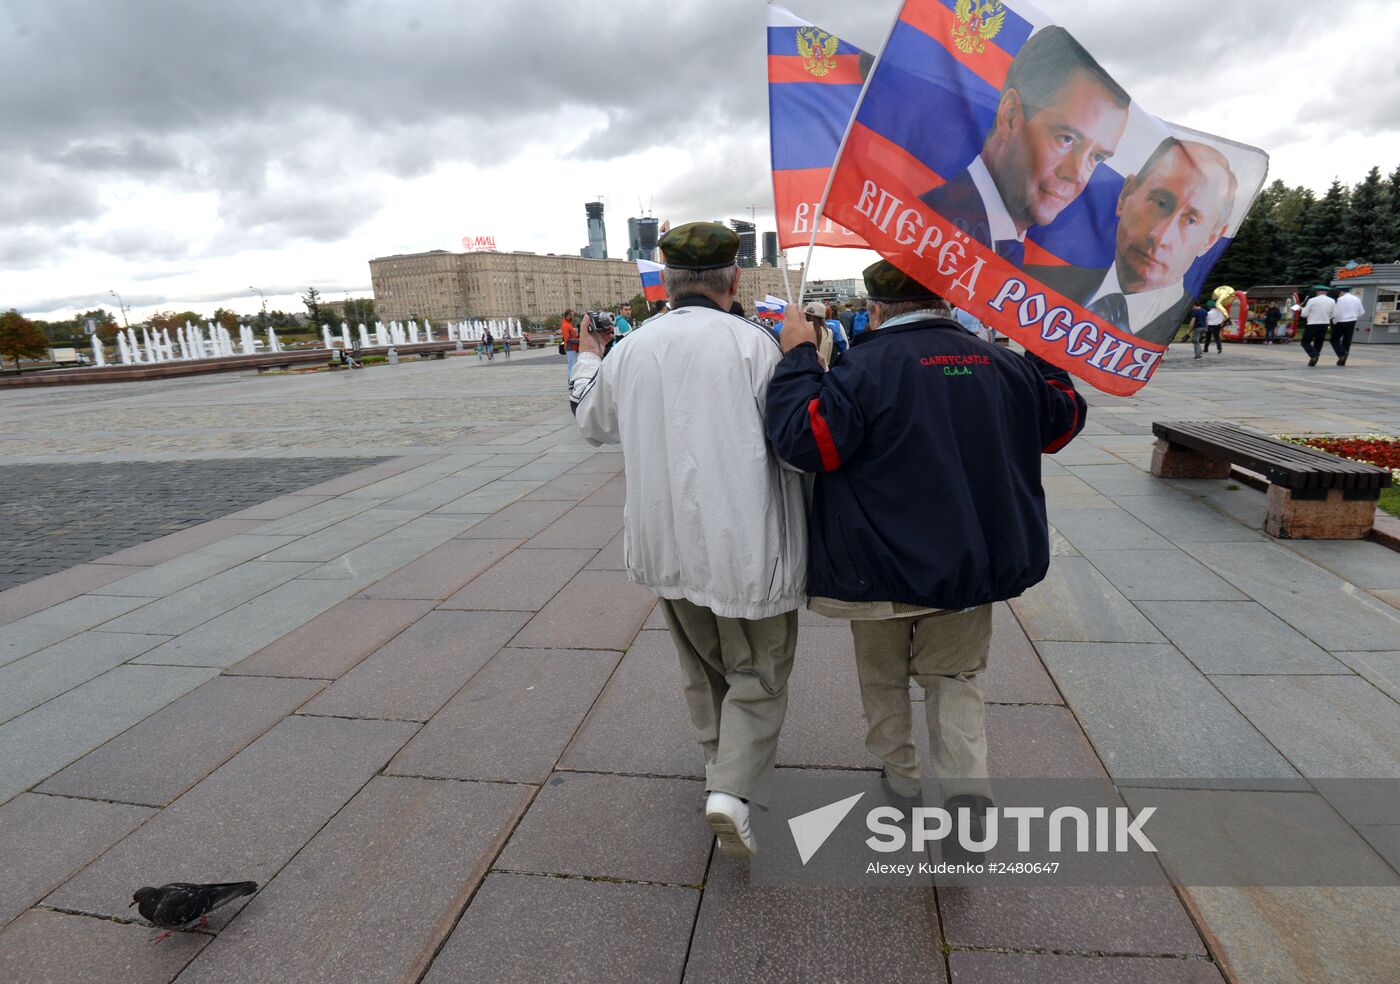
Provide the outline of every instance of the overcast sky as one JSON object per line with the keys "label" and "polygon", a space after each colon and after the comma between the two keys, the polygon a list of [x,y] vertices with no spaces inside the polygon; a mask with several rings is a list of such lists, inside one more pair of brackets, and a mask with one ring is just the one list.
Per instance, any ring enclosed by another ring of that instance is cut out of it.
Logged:
{"label": "overcast sky", "polygon": [[[675,224],[697,218],[746,218],[755,204],[760,228],[771,228],[763,0],[251,0],[220,4],[182,0],[0,0],[0,306],[50,318],[112,302],[115,289],[138,316],[161,309],[256,311],[258,286],[274,308],[301,310],[297,294],[314,284],[328,301],[369,292],[368,258],[396,252],[459,248],[463,235],[494,234],[500,248],[575,254],[586,241],[583,202],[603,195],[612,256],[626,255],[626,218],[643,206]],[[1400,22],[1391,0],[1368,0],[1327,8],[1305,0],[1040,0],[1039,8],[1074,33],[1142,105],[1162,118],[1265,148],[1272,157],[1270,177],[1324,191],[1334,176],[1355,183],[1373,163],[1388,171],[1400,162]],[[900,0],[789,0],[792,11],[868,50],[879,49]],[[861,251],[818,250],[812,276],[853,276],[870,258]]]}

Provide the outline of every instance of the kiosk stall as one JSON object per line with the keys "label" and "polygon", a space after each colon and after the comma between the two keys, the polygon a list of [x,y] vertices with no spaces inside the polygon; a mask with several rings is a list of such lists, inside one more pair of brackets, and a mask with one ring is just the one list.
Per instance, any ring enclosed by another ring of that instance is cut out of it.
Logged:
{"label": "kiosk stall", "polygon": [[1400,344],[1400,263],[1382,264],[1350,264],[1336,271],[1332,287],[1356,293],[1361,299],[1365,311],[1357,322],[1352,344]]}

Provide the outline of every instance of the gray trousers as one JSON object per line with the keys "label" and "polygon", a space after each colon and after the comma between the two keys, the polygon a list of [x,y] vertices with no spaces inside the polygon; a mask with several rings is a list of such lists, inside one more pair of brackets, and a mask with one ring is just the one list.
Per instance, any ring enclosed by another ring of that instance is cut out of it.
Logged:
{"label": "gray trousers", "polygon": [[684,678],[685,699],[705,757],[707,791],[724,792],[763,806],[769,793],[778,739],[787,706],[787,683],[793,665],[798,625],[797,611],[758,620],[723,618],[708,609],[684,600],[661,599],[662,611],[676,646]]}
{"label": "gray trousers", "polygon": [[993,606],[985,605],[966,612],[940,612],[936,614],[884,620],[851,620],[858,674],[868,730],[866,744],[870,752],[884,761],[893,786],[904,795],[915,793],[919,789],[920,769],[913,739],[909,678],[913,678],[925,692],[924,707],[929,735],[931,775],[941,783],[943,800],[963,792],[989,796],[984,698],[977,681],[988,662]]}

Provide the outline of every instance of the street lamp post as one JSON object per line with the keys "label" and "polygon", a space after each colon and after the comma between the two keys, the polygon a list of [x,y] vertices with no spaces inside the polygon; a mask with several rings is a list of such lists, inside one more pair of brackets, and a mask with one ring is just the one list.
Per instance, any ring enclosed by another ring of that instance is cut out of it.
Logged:
{"label": "street lamp post", "polygon": [[122,299],[119,294],[113,290],[109,290],[109,293],[118,300],[119,309],[122,314],[124,328],[129,329],[129,324],[127,318],[127,310]]}
{"label": "street lamp post", "polygon": [[250,290],[259,294],[261,301],[261,317],[260,326],[261,330],[265,331],[267,327],[267,313],[265,296],[261,290],[250,285]]}

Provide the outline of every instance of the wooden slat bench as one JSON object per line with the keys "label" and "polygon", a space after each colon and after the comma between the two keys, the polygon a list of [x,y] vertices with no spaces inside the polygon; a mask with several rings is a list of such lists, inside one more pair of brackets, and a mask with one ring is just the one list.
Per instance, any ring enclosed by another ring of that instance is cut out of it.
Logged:
{"label": "wooden slat bench", "polygon": [[1281,441],[1230,423],[1206,422],[1153,422],[1156,439],[1151,472],[1158,477],[1194,479],[1228,478],[1232,464],[1261,475],[1269,482],[1265,531],[1274,537],[1302,539],[1360,539],[1366,537],[1372,526],[1380,488],[1391,485],[1392,474],[1386,469],[1347,460],[1313,448]]}

